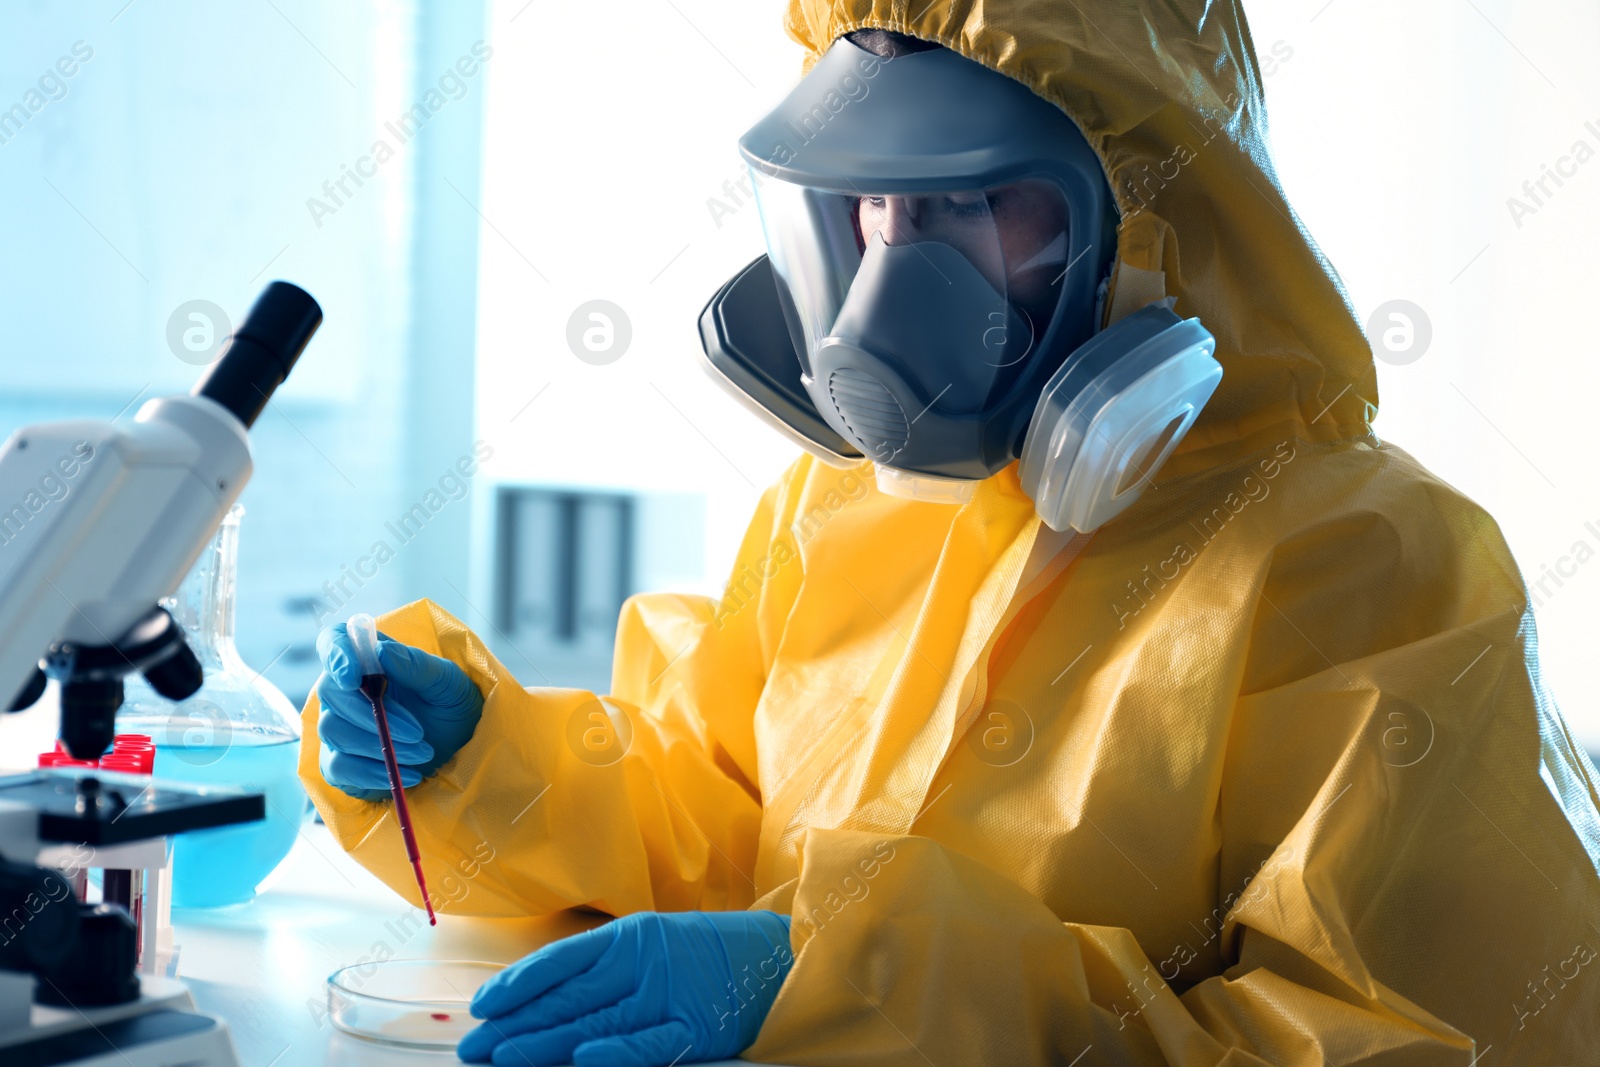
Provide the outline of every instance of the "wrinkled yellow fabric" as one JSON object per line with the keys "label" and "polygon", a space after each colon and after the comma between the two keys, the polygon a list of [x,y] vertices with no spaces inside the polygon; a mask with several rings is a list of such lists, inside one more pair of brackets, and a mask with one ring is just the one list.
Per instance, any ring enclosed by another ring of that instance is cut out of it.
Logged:
{"label": "wrinkled yellow fabric", "polygon": [[[1542,687],[1525,587],[1491,517],[1367,428],[1377,400],[1371,357],[1337,280],[1285,203],[1268,155],[1259,71],[1238,5],[1217,1],[931,3],[908,23],[914,4],[794,1],[787,28],[815,57],[841,32],[876,25],[939,41],[1026,84],[1075,118],[1102,157],[1125,214],[1118,250],[1127,278],[1159,270],[1180,314],[1200,316],[1215,334],[1226,377],[1203,418],[1142,500],[1091,537],[1063,544],[1038,522],[1010,467],[958,508],[887,498],[873,488],[869,467],[837,472],[803,456],[762,498],[721,601],[656,593],[632,598],[621,619],[610,695],[524,687],[459,620],[424,600],[382,617],[384,632],[462,664],[487,696],[477,736],[434,778],[410,791],[428,877],[450,913],[772,907],[792,914],[796,962],[748,1058],[798,1064],[1530,1065],[1600,1063],[1600,832],[1595,773]],[[315,697],[307,704],[301,774],[337,839],[400,894],[416,893],[388,805],[351,800],[319,779]]]}

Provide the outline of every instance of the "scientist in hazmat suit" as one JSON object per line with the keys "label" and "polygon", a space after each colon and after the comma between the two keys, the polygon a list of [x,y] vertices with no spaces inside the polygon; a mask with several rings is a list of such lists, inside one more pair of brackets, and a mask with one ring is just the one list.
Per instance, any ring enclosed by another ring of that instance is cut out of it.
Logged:
{"label": "scientist in hazmat suit", "polygon": [[[786,28],[808,51],[807,76],[740,144],[760,194],[768,254],[726,284],[700,318],[707,364],[722,385],[807,451],[760,500],[721,601],[666,594],[634,596],[621,613],[610,694],[523,687],[464,625],[426,600],[381,618],[399,756],[429,880],[469,879],[462,911],[519,916],[584,906],[620,918],[532,954],[480,990],[462,1058],[499,1064],[662,1064],[735,1056],[793,1064],[1539,1065],[1600,1062],[1600,834],[1595,773],[1542,686],[1525,586],[1491,517],[1370,430],[1377,400],[1370,351],[1336,277],[1286,203],[1267,150],[1260,70],[1237,0],[969,4],[793,0]],[[335,626],[320,639],[326,671],[306,709],[301,774],[336,839],[401,895],[417,900],[344,634]]]}

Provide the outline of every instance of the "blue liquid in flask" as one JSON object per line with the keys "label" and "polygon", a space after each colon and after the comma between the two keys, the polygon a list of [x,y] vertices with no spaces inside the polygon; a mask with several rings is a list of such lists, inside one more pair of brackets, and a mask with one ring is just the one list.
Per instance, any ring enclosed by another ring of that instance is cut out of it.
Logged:
{"label": "blue liquid in flask", "polygon": [[190,747],[156,746],[154,777],[204,786],[231,786],[265,794],[265,818],[261,821],[179,834],[173,837],[173,907],[217,907],[246,902],[254,896],[257,887],[289,853],[299,831],[308,801],[296,773],[299,748],[297,740],[276,740],[269,743]]}

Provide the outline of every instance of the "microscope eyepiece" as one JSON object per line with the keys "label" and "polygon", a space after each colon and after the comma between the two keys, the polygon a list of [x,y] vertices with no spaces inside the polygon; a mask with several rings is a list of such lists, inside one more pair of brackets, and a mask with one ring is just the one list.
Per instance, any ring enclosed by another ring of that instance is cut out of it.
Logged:
{"label": "microscope eyepiece", "polygon": [[224,351],[193,390],[193,394],[213,400],[231,411],[247,428],[251,427],[277,387],[285,380],[322,320],[322,312],[316,301],[302,289],[284,281],[274,281],[262,292],[241,324],[225,343]]}

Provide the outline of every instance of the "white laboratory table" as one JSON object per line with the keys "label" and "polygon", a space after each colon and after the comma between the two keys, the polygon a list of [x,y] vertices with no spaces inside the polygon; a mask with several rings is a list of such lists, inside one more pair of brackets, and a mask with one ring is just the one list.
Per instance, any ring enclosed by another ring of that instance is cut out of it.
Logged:
{"label": "white laboratory table", "polygon": [[[509,963],[547,942],[594,925],[599,920],[572,912],[541,919],[482,919],[441,916],[437,929],[415,919],[417,912],[346,855],[321,825],[308,822],[287,861],[264,884],[253,902],[222,909],[174,909],[174,941],[180,946],[179,971],[202,1011],[222,1018],[230,1028],[242,1067],[290,1067],[447,1064],[457,1062],[453,1055],[415,1052],[370,1042],[339,1033],[326,1018],[325,979],[337,968],[391,955],[395,958],[469,959]],[[748,1067],[748,1061],[724,1061]]]}

